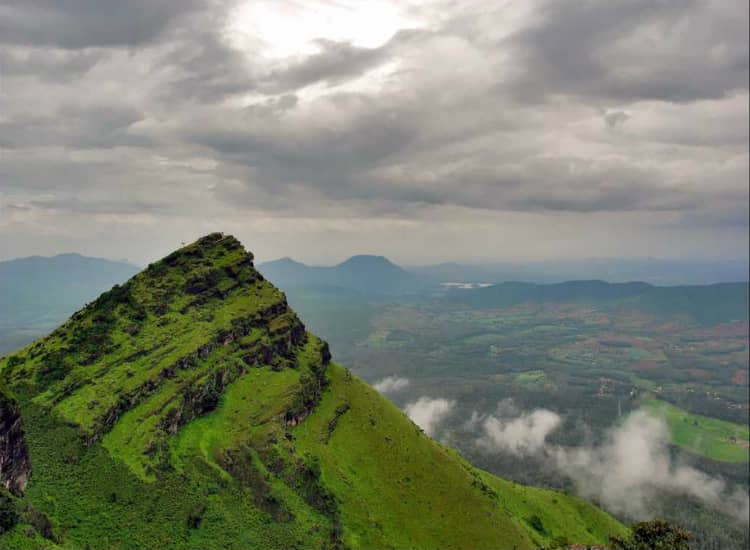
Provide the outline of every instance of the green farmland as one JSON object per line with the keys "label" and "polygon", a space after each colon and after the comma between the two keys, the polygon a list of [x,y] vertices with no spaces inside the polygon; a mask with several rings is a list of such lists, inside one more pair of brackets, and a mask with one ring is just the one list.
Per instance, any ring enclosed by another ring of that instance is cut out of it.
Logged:
{"label": "green farmland", "polygon": [[708,417],[693,414],[660,400],[651,398],[644,402],[645,409],[664,417],[670,429],[673,443],[705,457],[718,461],[738,463],[747,462],[749,457],[748,448],[749,430],[747,426]]}

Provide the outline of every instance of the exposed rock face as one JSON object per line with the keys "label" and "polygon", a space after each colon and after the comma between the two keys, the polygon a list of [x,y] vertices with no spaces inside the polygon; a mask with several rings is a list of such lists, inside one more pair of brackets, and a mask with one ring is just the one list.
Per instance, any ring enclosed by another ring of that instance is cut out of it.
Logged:
{"label": "exposed rock face", "polygon": [[0,390],[0,483],[8,490],[17,495],[22,495],[31,474],[31,464],[27,447],[24,438],[22,419],[16,402]]}

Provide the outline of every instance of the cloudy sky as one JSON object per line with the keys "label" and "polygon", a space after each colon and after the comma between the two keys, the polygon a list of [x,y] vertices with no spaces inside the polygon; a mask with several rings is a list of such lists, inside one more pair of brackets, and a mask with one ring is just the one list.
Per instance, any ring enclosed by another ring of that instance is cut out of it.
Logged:
{"label": "cloudy sky", "polygon": [[357,253],[379,253],[407,263],[453,260],[514,260],[592,257],[746,258],[748,245],[748,8],[746,0],[497,0],[0,0],[0,258],[68,251],[146,262],[211,230],[234,233],[262,260],[286,255],[323,264]]}

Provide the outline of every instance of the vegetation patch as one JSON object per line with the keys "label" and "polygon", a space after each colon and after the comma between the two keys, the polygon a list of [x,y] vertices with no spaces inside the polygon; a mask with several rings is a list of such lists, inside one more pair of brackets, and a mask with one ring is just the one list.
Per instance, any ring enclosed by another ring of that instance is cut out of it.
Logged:
{"label": "vegetation patch", "polygon": [[1,382],[16,396],[33,472],[22,496],[0,494],[0,548],[214,549],[507,548],[530,550],[564,539],[587,544],[604,543],[609,535],[627,535],[627,530],[610,516],[583,501],[549,491],[518,486],[475,469],[457,454],[427,437],[387,399],[331,361],[328,345],[307,332],[282,295],[253,269],[252,258],[235,239],[214,233],[166,257],[80,311],[51,335],[0,362]]}
{"label": "vegetation patch", "polygon": [[673,443],[699,455],[718,461],[737,463],[747,463],[749,456],[748,452],[750,432],[747,426],[690,413],[671,404],[661,400],[650,398],[643,402],[643,406],[651,412],[665,419],[669,427]]}

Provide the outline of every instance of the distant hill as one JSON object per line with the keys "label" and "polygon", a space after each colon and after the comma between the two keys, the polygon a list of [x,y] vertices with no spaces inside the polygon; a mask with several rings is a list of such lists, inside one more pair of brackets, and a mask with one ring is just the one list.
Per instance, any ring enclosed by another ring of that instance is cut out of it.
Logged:
{"label": "distant hill", "polygon": [[463,303],[479,308],[500,308],[525,303],[560,303],[587,302],[666,315],[682,314],[691,316],[698,322],[710,324],[748,319],[748,283],[726,283],[704,285],[660,287],[641,282],[619,283],[609,283],[592,279],[591,281],[573,281],[549,285],[515,282],[504,283],[482,288],[454,290],[447,295],[446,300]]}
{"label": "distant hill", "polygon": [[448,282],[495,283],[510,281],[521,281],[540,284],[552,284],[583,279],[591,279],[617,283],[640,281],[655,285],[704,285],[720,283],[748,281],[748,264],[746,260],[719,261],[645,259],[621,259],[557,260],[529,262],[505,262],[477,264],[446,263],[417,266],[398,266],[383,256],[357,255],[338,265],[325,267],[311,266],[286,258],[260,264],[259,269],[274,282],[287,288],[338,287],[370,293],[384,293],[389,294],[434,288],[439,284]]}
{"label": "distant hill", "polygon": [[595,546],[627,531],[621,524],[591,504],[570,495],[509,482],[475,468],[454,451],[432,440],[388,400],[332,360],[327,344],[308,332],[283,295],[254,269],[253,258],[235,238],[214,233],[175,252],[97,298],[46,337],[0,361],[0,548],[27,549],[293,549],[531,549],[576,543]]}
{"label": "distant hill", "polygon": [[30,341],[34,338],[53,328],[75,311],[115,284],[123,282],[137,272],[139,268],[128,263],[88,257],[77,254],[64,254],[52,257],[35,256],[0,262],[0,355]]}
{"label": "distant hill", "polygon": [[475,264],[446,263],[434,265],[406,267],[409,271],[422,278],[443,282],[488,282],[521,281],[546,284],[583,279],[595,279],[613,282],[642,281],[657,285],[702,285],[727,282],[748,282],[748,260],[705,261],[701,260],[629,259],[607,259],[556,260],[525,262],[506,262]]}
{"label": "distant hill", "polygon": [[309,266],[287,258],[260,264],[258,268],[271,282],[286,289],[324,287],[332,287],[358,291],[368,295],[379,294],[390,294],[407,292],[420,286],[419,278],[382,256],[364,255],[356,255],[337,265],[331,266]]}

